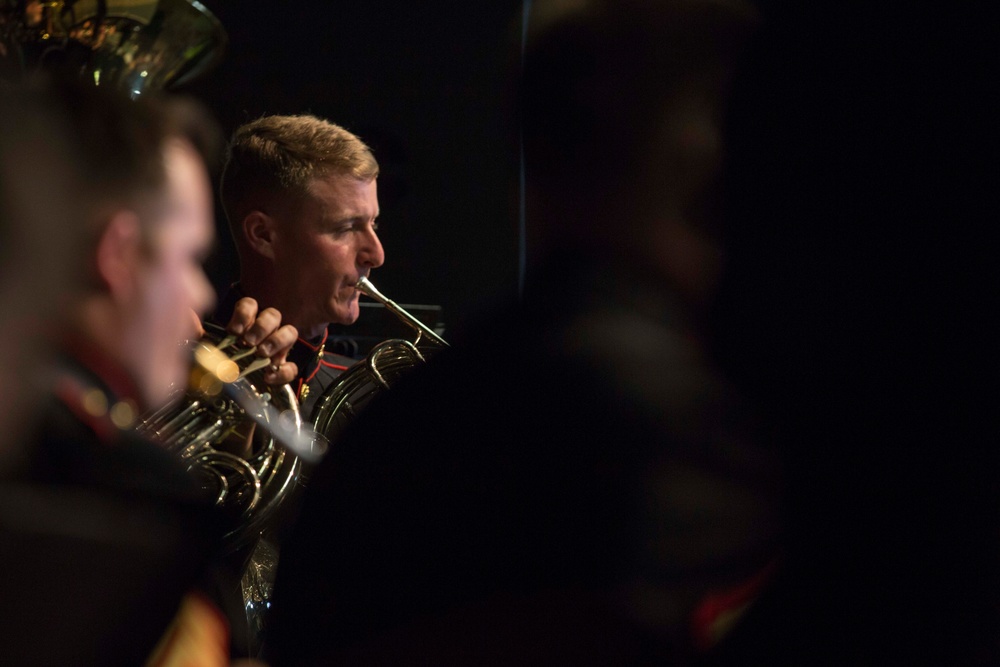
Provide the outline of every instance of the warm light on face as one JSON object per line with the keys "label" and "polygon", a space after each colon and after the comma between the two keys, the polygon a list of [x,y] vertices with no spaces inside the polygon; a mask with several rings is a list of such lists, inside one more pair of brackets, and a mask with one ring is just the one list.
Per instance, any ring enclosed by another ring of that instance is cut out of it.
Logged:
{"label": "warm light on face", "polygon": [[203,314],[214,304],[215,295],[202,267],[202,261],[210,249],[214,233],[211,187],[207,172],[196,151],[189,145],[178,140],[167,145],[164,154],[167,175],[165,212],[150,233],[150,252],[144,263],[137,290],[137,308],[131,316],[127,343],[131,369],[151,406],[156,407],[166,401],[174,389],[184,386],[188,374],[190,361],[187,348],[180,344],[195,337],[197,333],[192,313]]}
{"label": "warm light on face", "polygon": [[294,218],[281,221],[284,230],[275,245],[275,259],[276,289],[281,295],[280,309],[288,322],[296,326],[307,337],[321,331],[329,323],[352,324],[359,315],[358,294],[354,287],[359,277],[384,263],[384,251],[377,234],[379,211],[376,180],[364,181],[348,175],[332,175],[314,179]]}

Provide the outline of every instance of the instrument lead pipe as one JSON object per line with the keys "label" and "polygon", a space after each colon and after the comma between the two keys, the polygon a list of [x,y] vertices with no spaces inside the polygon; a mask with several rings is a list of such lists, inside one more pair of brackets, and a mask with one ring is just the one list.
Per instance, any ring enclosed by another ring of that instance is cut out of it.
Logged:
{"label": "instrument lead pipe", "polygon": [[448,347],[448,343],[436,333],[393,301],[384,295],[363,275],[356,283],[356,288],[361,292],[371,298],[381,303],[398,317],[414,329],[423,333],[433,341],[438,344],[444,347]]}

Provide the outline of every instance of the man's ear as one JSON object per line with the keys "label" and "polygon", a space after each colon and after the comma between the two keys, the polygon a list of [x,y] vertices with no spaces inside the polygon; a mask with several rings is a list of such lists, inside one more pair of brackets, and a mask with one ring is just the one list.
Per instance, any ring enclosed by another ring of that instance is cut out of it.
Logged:
{"label": "man's ear", "polygon": [[99,237],[96,252],[96,268],[99,278],[115,299],[130,299],[137,288],[137,279],[142,253],[142,235],[138,217],[133,211],[121,210],[112,215]]}
{"label": "man's ear", "polygon": [[244,217],[242,226],[245,239],[250,247],[260,255],[272,260],[275,258],[274,243],[276,232],[275,220],[269,215],[258,210],[253,210]]}

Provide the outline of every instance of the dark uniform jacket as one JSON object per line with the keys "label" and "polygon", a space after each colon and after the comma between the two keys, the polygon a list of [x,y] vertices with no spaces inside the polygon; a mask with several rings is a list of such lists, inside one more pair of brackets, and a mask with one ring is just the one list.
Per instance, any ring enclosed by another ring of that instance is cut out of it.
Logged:
{"label": "dark uniform jacket", "polygon": [[[336,383],[338,377],[359,360],[353,357],[337,353],[328,331],[321,336],[308,340],[300,337],[289,352],[288,359],[296,363],[300,373],[291,385],[300,401],[300,408],[304,419],[312,421],[313,411],[316,404],[327,390]],[[245,296],[239,283],[234,283],[221,300],[213,321],[220,326],[225,326],[231,316],[236,303],[241,298]]]}
{"label": "dark uniform jacket", "polygon": [[[130,382],[116,366],[91,349],[62,362],[53,382],[52,392],[22,461],[0,485],[0,661],[5,665],[134,666],[144,664],[179,613],[183,599],[198,590],[215,550],[216,526],[212,503],[174,455],[134,434],[128,423],[136,417]],[[212,632],[229,632],[221,620],[212,625]],[[212,614],[212,603],[202,606]]]}

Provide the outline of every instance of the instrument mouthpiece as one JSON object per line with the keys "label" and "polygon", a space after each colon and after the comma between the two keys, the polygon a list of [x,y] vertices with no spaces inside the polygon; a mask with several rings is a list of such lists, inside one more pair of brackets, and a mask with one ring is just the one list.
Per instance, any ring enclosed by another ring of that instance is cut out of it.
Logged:
{"label": "instrument mouthpiece", "polygon": [[373,299],[384,303],[389,300],[383,295],[379,291],[366,276],[361,276],[358,280],[355,286],[358,291]]}

